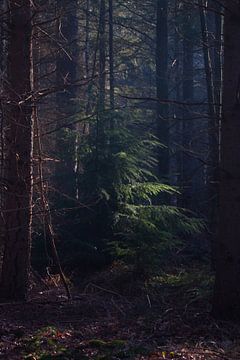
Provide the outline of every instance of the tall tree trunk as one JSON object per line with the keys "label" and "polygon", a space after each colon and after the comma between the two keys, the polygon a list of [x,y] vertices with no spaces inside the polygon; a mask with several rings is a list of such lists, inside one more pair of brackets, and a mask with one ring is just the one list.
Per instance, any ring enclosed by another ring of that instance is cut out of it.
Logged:
{"label": "tall tree trunk", "polygon": [[[176,143],[175,148],[176,152],[174,162],[175,160],[175,168],[176,178],[175,182],[170,182],[178,187],[182,192],[182,186],[183,188],[182,179],[182,175],[183,171],[182,167],[183,163],[182,138],[182,128],[183,123],[180,119],[182,114],[181,115],[181,110],[177,104],[174,107],[174,118],[176,122],[175,130],[174,128],[172,137],[174,142]],[[179,4],[179,0],[175,0],[174,14],[175,24],[174,22],[175,27],[174,32],[174,51],[175,73],[174,81],[175,85],[175,98],[176,102],[180,102],[182,100],[181,93],[181,70],[180,49],[181,45],[180,38],[180,23],[178,18]],[[177,205],[182,203],[182,199],[180,196],[176,196],[174,199],[173,205]]]}
{"label": "tall tree trunk", "polygon": [[[0,5],[1,19],[2,23],[0,27],[0,94],[1,98],[4,92],[4,84],[6,68],[6,60],[7,56],[6,51],[6,40],[7,32],[4,25],[6,22],[6,9],[7,9],[5,0],[4,2],[3,0]],[[2,183],[4,178],[4,155],[5,151],[4,146],[4,124],[3,107],[1,103],[0,108],[0,178],[2,179]],[[1,184],[0,187],[0,204],[1,208],[3,207],[4,203],[4,192],[5,194],[3,183]],[[3,226],[2,221],[2,215],[0,218],[0,226]],[[1,243],[0,246],[2,245]]]}
{"label": "tall tree trunk", "polygon": [[194,162],[192,141],[193,129],[194,125],[191,119],[192,114],[191,109],[191,104],[194,99],[194,62],[193,57],[194,43],[193,45],[191,6],[184,4],[183,35],[183,85],[182,90],[183,102],[189,104],[183,111],[182,134],[182,147],[183,151],[182,158],[182,168],[183,206],[191,210],[194,206],[194,189],[193,185],[194,179]]}
{"label": "tall tree trunk", "polygon": [[213,73],[214,79],[214,86],[216,106],[215,105],[218,125],[219,128],[219,124],[221,115],[222,89],[222,62],[223,48],[222,44],[223,26],[223,17],[221,14],[222,9],[222,5],[212,0],[213,4],[212,5],[215,11],[214,16],[214,23],[215,27],[214,38],[214,75]]}
{"label": "tall tree trunk", "polygon": [[[86,5],[86,9],[85,28],[85,69],[86,79],[90,79],[91,74],[90,67],[90,0],[87,0]],[[91,83],[87,86],[86,97],[87,97],[86,102],[86,115],[90,114],[91,106],[90,100],[91,96],[92,83],[90,82]],[[93,76],[94,74],[94,69],[93,71]]]}
{"label": "tall tree trunk", "polygon": [[32,158],[33,138],[32,107],[30,103],[26,100],[31,91],[31,11],[30,0],[19,0],[18,2],[11,0],[9,3],[9,33],[8,56],[8,78],[7,85],[8,101],[5,107],[5,112],[7,125],[6,138],[6,144],[7,150],[6,159],[8,186],[6,197],[5,222],[6,226],[5,245],[2,271],[1,294],[4,299],[15,300],[26,299],[27,295],[29,278],[31,238],[32,208]]}
{"label": "tall tree trunk", "polygon": [[239,219],[240,209],[240,189],[239,185],[240,173],[240,109],[240,21],[240,10],[239,1],[232,2],[226,1],[227,10],[225,13],[224,38],[224,70],[223,93],[223,111],[221,133],[221,154],[220,171],[219,220],[216,267],[216,279],[213,306],[213,311],[214,315],[221,318],[234,319],[240,319],[240,290],[239,286],[240,280],[240,223]]}
{"label": "tall tree trunk", "polygon": [[[109,0],[109,63],[110,83],[110,106],[113,111],[115,106],[114,87],[114,50],[113,45],[114,37],[113,18],[113,0]],[[113,128],[113,120],[111,123],[111,124]]]}
{"label": "tall tree trunk", "polygon": [[[78,39],[78,21],[77,16],[78,0],[73,0],[65,5],[65,1],[61,0],[57,3],[59,14],[58,34],[59,52],[56,63],[57,77],[57,85],[59,88],[56,98],[57,106],[57,113],[59,118],[62,118],[64,123],[71,122],[76,114],[77,108],[76,98],[78,93],[77,92],[76,82],[78,75],[78,58],[79,54]],[[55,174],[55,179],[57,190],[73,198],[76,196],[76,174],[75,170],[76,142],[76,126],[69,125],[68,129],[58,132],[56,142],[56,153],[60,158],[60,162],[57,164]],[[59,120],[56,126],[59,127]]]}
{"label": "tall tree trunk", "polygon": [[99,56],[98,60],[99,70],[99,79],[98,86],[99,88],[98,92],[97,115],[97,127],[96,132],[97,130],[96,139],[96,163],[97,184],[99,180],[99,170],[100,172],[99,163],[99,154],[101,150],[106,145],[105,118],[105,112],[106,90],[106,0],[100,0],[99,19],[99,35],[98,44]]}
{"label": "tall tree trunk", "polygon": [[223,16],[221,15],[222,5],[214,0],[210,0],[208,6],[216,12],[208,12],[210,33],[212,34],[212,40],[209,45],[212,49],[211,56],[212,56],[213,86],[215,106],[214,105],[215,113],[215,120],[209,122],[209,140],[213,140],[209,142],[210,150],[210,159],[211,163],[208,168],[209,196],[210,201],[209,206],[209,228],[212,257],[212,267],[215,268],[216,246],[217,236],[218,218],[219,198],[218,200],[219,172],[220,148],[220,129],[222,110],[221,106],[222,102],[222,74],[223,52],[222,43],[223,21]]}
{"label": "tall tree trunk", "polygon": [[[209,4],[204,0],[199,0],[199,6],[201,26],[205,70],[207,87],[208,107],[208,113],[209,117],[208,126],[209,152],[207,173],[209,205],[208,208],[208,220],[210,233],[210,237],[212,257],[212,264],[214,268],[215,260],[215,248],[217,225],[217,217],[218,195],[217,187],[218,185],[219,153],[219,128],[220,106],[216,103],[220,102],[220,90],[221,74],[219,75],[221,71],[221,63],[219,58],[220,54],[217,55],[217,47],[213,53],[216,66],[214,70],[213,66],[214,62],[211,53],[210,48],[212,44],[209,37],[209,33],[207,23],[207,15],[205,7]],[[213,25],[214,32],[222,32]],[[220,37],[217,41],[221,42],[221,33]],[[216,46],[216,41],[214,45]],[[219,43],[218,48],[219,50]]]}
{"label": "tall tree trunk", "polygon": [[169,173],[169,152],[168,148],[169,142],[169,137],[168,106],[166,103],[162,103],[162,100],[168,100],[168,0],[157,0],[157,15],[156,38],[156,81],[157,97],[158,101],[157,106],[157,132],[158,138],[161,143],[166,146],[164,149],[160,149],[159,156],[159,177],[168,179]]}
{"label": "tall tree trunk", "polygon": [[99,25],[99,93],[98,106],[98,110],[100,114],[100,118],[102,116],[105,108],[106,82],[106,5],[105,0],[101,0],[100,3]]}
{"label": "tall tree trunk", "polygon": [[212,61],[210,51],[210,47],[208,33],[206,14],[205,5],[206,7],[206,2],[203,0],[199,0],[199,6],[200,16],[201,28],[203,47],[204,62],[206,77],[207,90],[208,102],[208,107],[210,119],[209,121],[210,125],[210,135],[211,141],[216,141],[215,131],[216,131],[215,124],[216,126],[216,113],[215,108],[216,104],[214,96],[214,83],[213,76]]}
{"label": "tall tree trunk", "polygon": [[[81,191],[80,186],[79,180],[83,171],[84,173],[83,165],[80,158],[80,146],[82,138],[83,137],[89,134],[89,123],[85,122],[83,123],[81,122],[76,125],[75,151],[75,164],[76,186],[76,199],[79,199],[80,191]],[[84,59],[83,64],[83,73],[85,73],[85,78],[89,81],[91,76],[90,65],[90,11],[91,13],[90,6],[90,0],[86,0],[85,10],[86,14],[85,19],[85,30],[84,34],[85,36],[85,40],[83,56]],[[85,106],[85,116],[89,115],[92,107],[91,100],[92,96],[92,92],[93,82],[90,82],[85,90],[83,98],[86,99]]]}

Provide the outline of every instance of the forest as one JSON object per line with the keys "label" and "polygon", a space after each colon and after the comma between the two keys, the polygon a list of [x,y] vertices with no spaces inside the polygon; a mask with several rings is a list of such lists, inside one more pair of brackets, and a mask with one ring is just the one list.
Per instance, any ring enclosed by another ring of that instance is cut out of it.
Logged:
{"label": "forest", "polygon": [[159,359],[212,360],[240,360],[240,0],[0,0],[0,359],[8,360],[155,360]]}

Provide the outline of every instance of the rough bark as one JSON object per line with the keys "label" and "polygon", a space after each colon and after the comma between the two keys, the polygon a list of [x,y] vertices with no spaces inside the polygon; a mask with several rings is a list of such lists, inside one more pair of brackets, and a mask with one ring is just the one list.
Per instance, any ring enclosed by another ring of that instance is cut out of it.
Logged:
{"label": "rough bark", "polygon": [[7,125],[6,138],[5,137],[7,151],[6,158],[7,173],[6,173],[8,181],[6,199],[6,207],[4,213],[5,223],[6,227],[5,232],[5,245],[2,272],[1,289],[1,297],[10,300],[17,300],[26,299],[28,290],[30,262],[31,232],[32,214],[32,156],[33,138],[32,109],[30,102],[26,100],[31,91],[31,11],[30,0],[19,0],[18,2],[14,1],[9,1],[9,14],[8,75],[6,90],[8,94],[8,100],[5,106],[5,113]]}

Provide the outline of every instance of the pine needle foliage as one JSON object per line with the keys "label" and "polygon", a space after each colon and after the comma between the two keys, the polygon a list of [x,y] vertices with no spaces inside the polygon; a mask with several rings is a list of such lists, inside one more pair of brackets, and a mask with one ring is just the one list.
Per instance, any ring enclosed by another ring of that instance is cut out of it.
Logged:
{"label": "pine needle foliage", "polygon": [[[162,146],[152,134],[146,132],[141,136],[136,137],[136,131],[132,132],[132,127],[120,118],[117,122],[118,126],[111,130],[107,128],[104,132],[104,139],[89,138],[89,146],[85,151],[85,156],[81,158],[84,168],[84,172],[80,179],[80,185],[83,195],[83,200],[92,197],[91,202],[95,204],[92,213],[88,213],[87,221],[90,227],[95,230],[95,243],[97,249],[106,252],[113,259],[120,259],[133,266],[139,271],[144,273],[156,268],[169,253],[180,245],[186,235],[192,235],[200,232],[204,226],[203,222],[184,210],[173,206],[162,204],[161,196],[167,193],[170,197],[179,195],[179,191],[170,185],[161,183],[156,175],[157,161],[156,155]],[[90,241],[93,241],[93,235]]]}

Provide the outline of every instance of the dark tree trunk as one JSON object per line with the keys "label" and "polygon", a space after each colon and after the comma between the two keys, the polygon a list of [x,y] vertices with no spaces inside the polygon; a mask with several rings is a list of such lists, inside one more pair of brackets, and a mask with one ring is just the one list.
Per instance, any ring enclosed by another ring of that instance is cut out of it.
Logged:
{"label": "dark tree trunk", "polygon": [[[113,111],[115,107],[114,87],[114,50],[113,45],[114,37],[113,18],[113,0],[109,0],[109,63],[110,83],[110,106]],[[111,124],[113,128],[113,120],[111,123]]]}
{"label": "dark tree trunk", "polygon": [[6,156],[7,176],[8,184],[6,198],[6,208],[4,214],[6,227],[5,232],[5,245],[2,272],[1,293],[2,299],[17,300],[26,299],[27,295],[29,279],[31,236],[32,210],[32,156],[33,138],[32,109],[31,104],[26,100],[31,91],[31,13],[30,0],[20,0],[17,2],[13,0],[9,2],[9,33],[8,56],[8,80],[6,85],[8,96],[8,101],[5,107],[5,113],[7,125],[6,138],[6,144],[7,152]]}
{"label": "dark tree trunk", "polygon": [[[86,5],[86,11],[85,30],[85,70],[86,78],[89,79],[90,79],[91,74],[90,69],[90,0],[87,0]],[[87,116],[90,112],[91,108],[91,100],[90,102],[92,84],[91,83],[87,86],[86,97],[87,95],[86,104],[86,114]],[[94,69],[93,71],[93,76],[94,74]]]}
{"label": "dark tree trunk", "polygon": [[[217,37],[215,41],[211,41],[208,28],[206,8],[205,10],[204,7],[207,3],[203,0],[199,0],[199,4],[203,49],[204,60],[206,79],[208,103],[208,116],[209,114],[208,127],[209,151],[207,172],[208,194],[209,201],[208,208],[208,220],[210,233],[210,237],[212,257],[212,265],[215,266],[215,260],[217,221],[218,194],[219,168],[219,134],[220,112],[221,90],[221,62],[220,58],[221,38],[221,18],[219,22],[217,11],[220,10],[218,5],[214,2],[211,4],[216,11],[216,14],[210,14],[211,16],[210,20],[213,20],[211,27],[212,33],[215,33]],[[214,50],[211,54],[211,48],[214,44]],[[214,23],[216,19],[216,26]]]}
{"label": "dark tree trunk", "polygon": [[[2,23],[0,27],[0,94],[2,97],[4,90],[4,84],[6,68],[6,62],[7,58],[6,49],[6,39],[7,33],[6,29],[4,25],[6,22],[6,15],[1,15],[1,19]],[[0,178],[4,180],[4,155],[5,151],[4,146],[4,124],[3,107],[1,104],[0,109]],[[1,209],[4,205],[4,187],[2,184],[0,187],[0,203]],[[7,9],[5,0],[4,2],[3,0],[0,5],[0,12],[3,14],[7,14],[6,9]],[[0,226],[3,226],[2,221],[2,217],[0,217]],[[0,246],[2,245],[1,243]]]}
{"label": "dark tree trunk", "polygon": [[168,179],[169,175],[169,152],[168,148],[169,144],[169,129],[168,114],[169,110],[167,104],[162,102],[162,100],[168,100],[168,0],[157,0],[157,15],[156,38],[156,81],[157,97],[158,101],[157,106],[157,135],[160,142],[161,143],[166,146],[165,148],[160,150],[159,155],[159,176],[163,179]]}
{"label": "dark tree trunk", "polygon": [[214,81],[214,86],[216,106],[216,111],[218,126],[219,128],[219,124],[221,115],[222,88],[222,62],[223,48],[222,44],[223,22],[223,16],[221,15],[222,9],[222,8],[221,4],[214,1],[213,0],[213,5],[215,10],[214,19],[215,30],[214,37],[214,75],[213,73]]}
{"label": "dark tree trunk", "polygon": [[100,118],[101,118],[105,109],[105,103],[106,75],[106,5],[105,0],[101,0],[100,3],[99,25],[99,94],[98,109]]}
{"label": "dark tree trunk", "polygon": [[99,166],[99,154],[100,152],[106,144],[106,135],[105,112],[106,90],[106,0],[100,0],[99,17],[99,41],[98,45],[99,55],[98,61],[99,73],[99,80],[98,85],[99,89],[98,92],[97,115],[97,125],[96,144],[97,142],[96,149],[96,163],[97,181],[98,183],[100,167]]}
{"label": "dark tree trunk", "polygon": [[219,223],[217,249],[216,270],[216,279],[213,306],[213,312],[216,317],[230,319],[240,319],[240,290],[239,286],[240,280],[240,223],[239,219],[240,213],[240,189],[239,185],[240,171],[240,107],[240,21],[240,9],[239,2],[232,2],[226,1],[227,10],[225,14],[224,39],[224,66],[223,99],[223,111],[221,133],[221,151],[220,174],[219,216]]}
{"label": "dark tree trunk", "polygon": [[194,189],[194,155],[192,140],[194,124],[192,118],[192,109],[191,104],[194,99],[194,62],[193,55],[194,45],[192,24],[191,7],[187,4],[185,4],[183,9],[184,13],[183,26],[183,85],[182,90],[183,102],[187,104],[183,112],[182,131],[182,147],[183,151],[182,158],[182,190],[183,206],[191,210],[194,206],[194,198],[195,194]]}
{"label": "dark tree trunk", "polygon": [[[78,0],[73,0],[66,5],[64,0],[58,1],[59,22],[58,27],[58,54],[56,63],[57,85],[59,89],[56,98],[57,112],[59,119],[63,119],[64,123],[71,122],[76,114],[77,110],[77,99],[78,90],[76,84],[78,73],[79,50],[78,43],[78,21],[77,16]],[[55,182],[58,191],[71,197],[74,198],[76,194],[76,178],[75,165],[76,127],[70,124],[67,129],[57,133],[56,146],[56,152],[61,161],[56,165],[55,178]],[[56,128],[62,124],[57,120]]]}
{"label": "dark tree trunk", "polygon": [[[183,170],[182,167],[183,163],[182,138],[182,122],[180,119],[182,115],[181,110],[177,104],[174,107],[174,113],[173,117],[175,121],[175,127],[172,132],[172,136],[171,137],[174,144],[175,142],[175,149],[174,166],[175,180],[170,183],[178,187],[182,193],[182,185],[182,174]],[[178,18],[179,5],[179,1],[175,0],[174,19],[175,30],[174,31],[174,50],[175,72],[174,80],[175,86],[175,98],[176,102],[181,102],[182,99],[181,94],[181,54],[180,49],[181,45],[180,34],[180,22]],[[173,205],[182,205],[182,196],[176,196],[173,201]]]}

